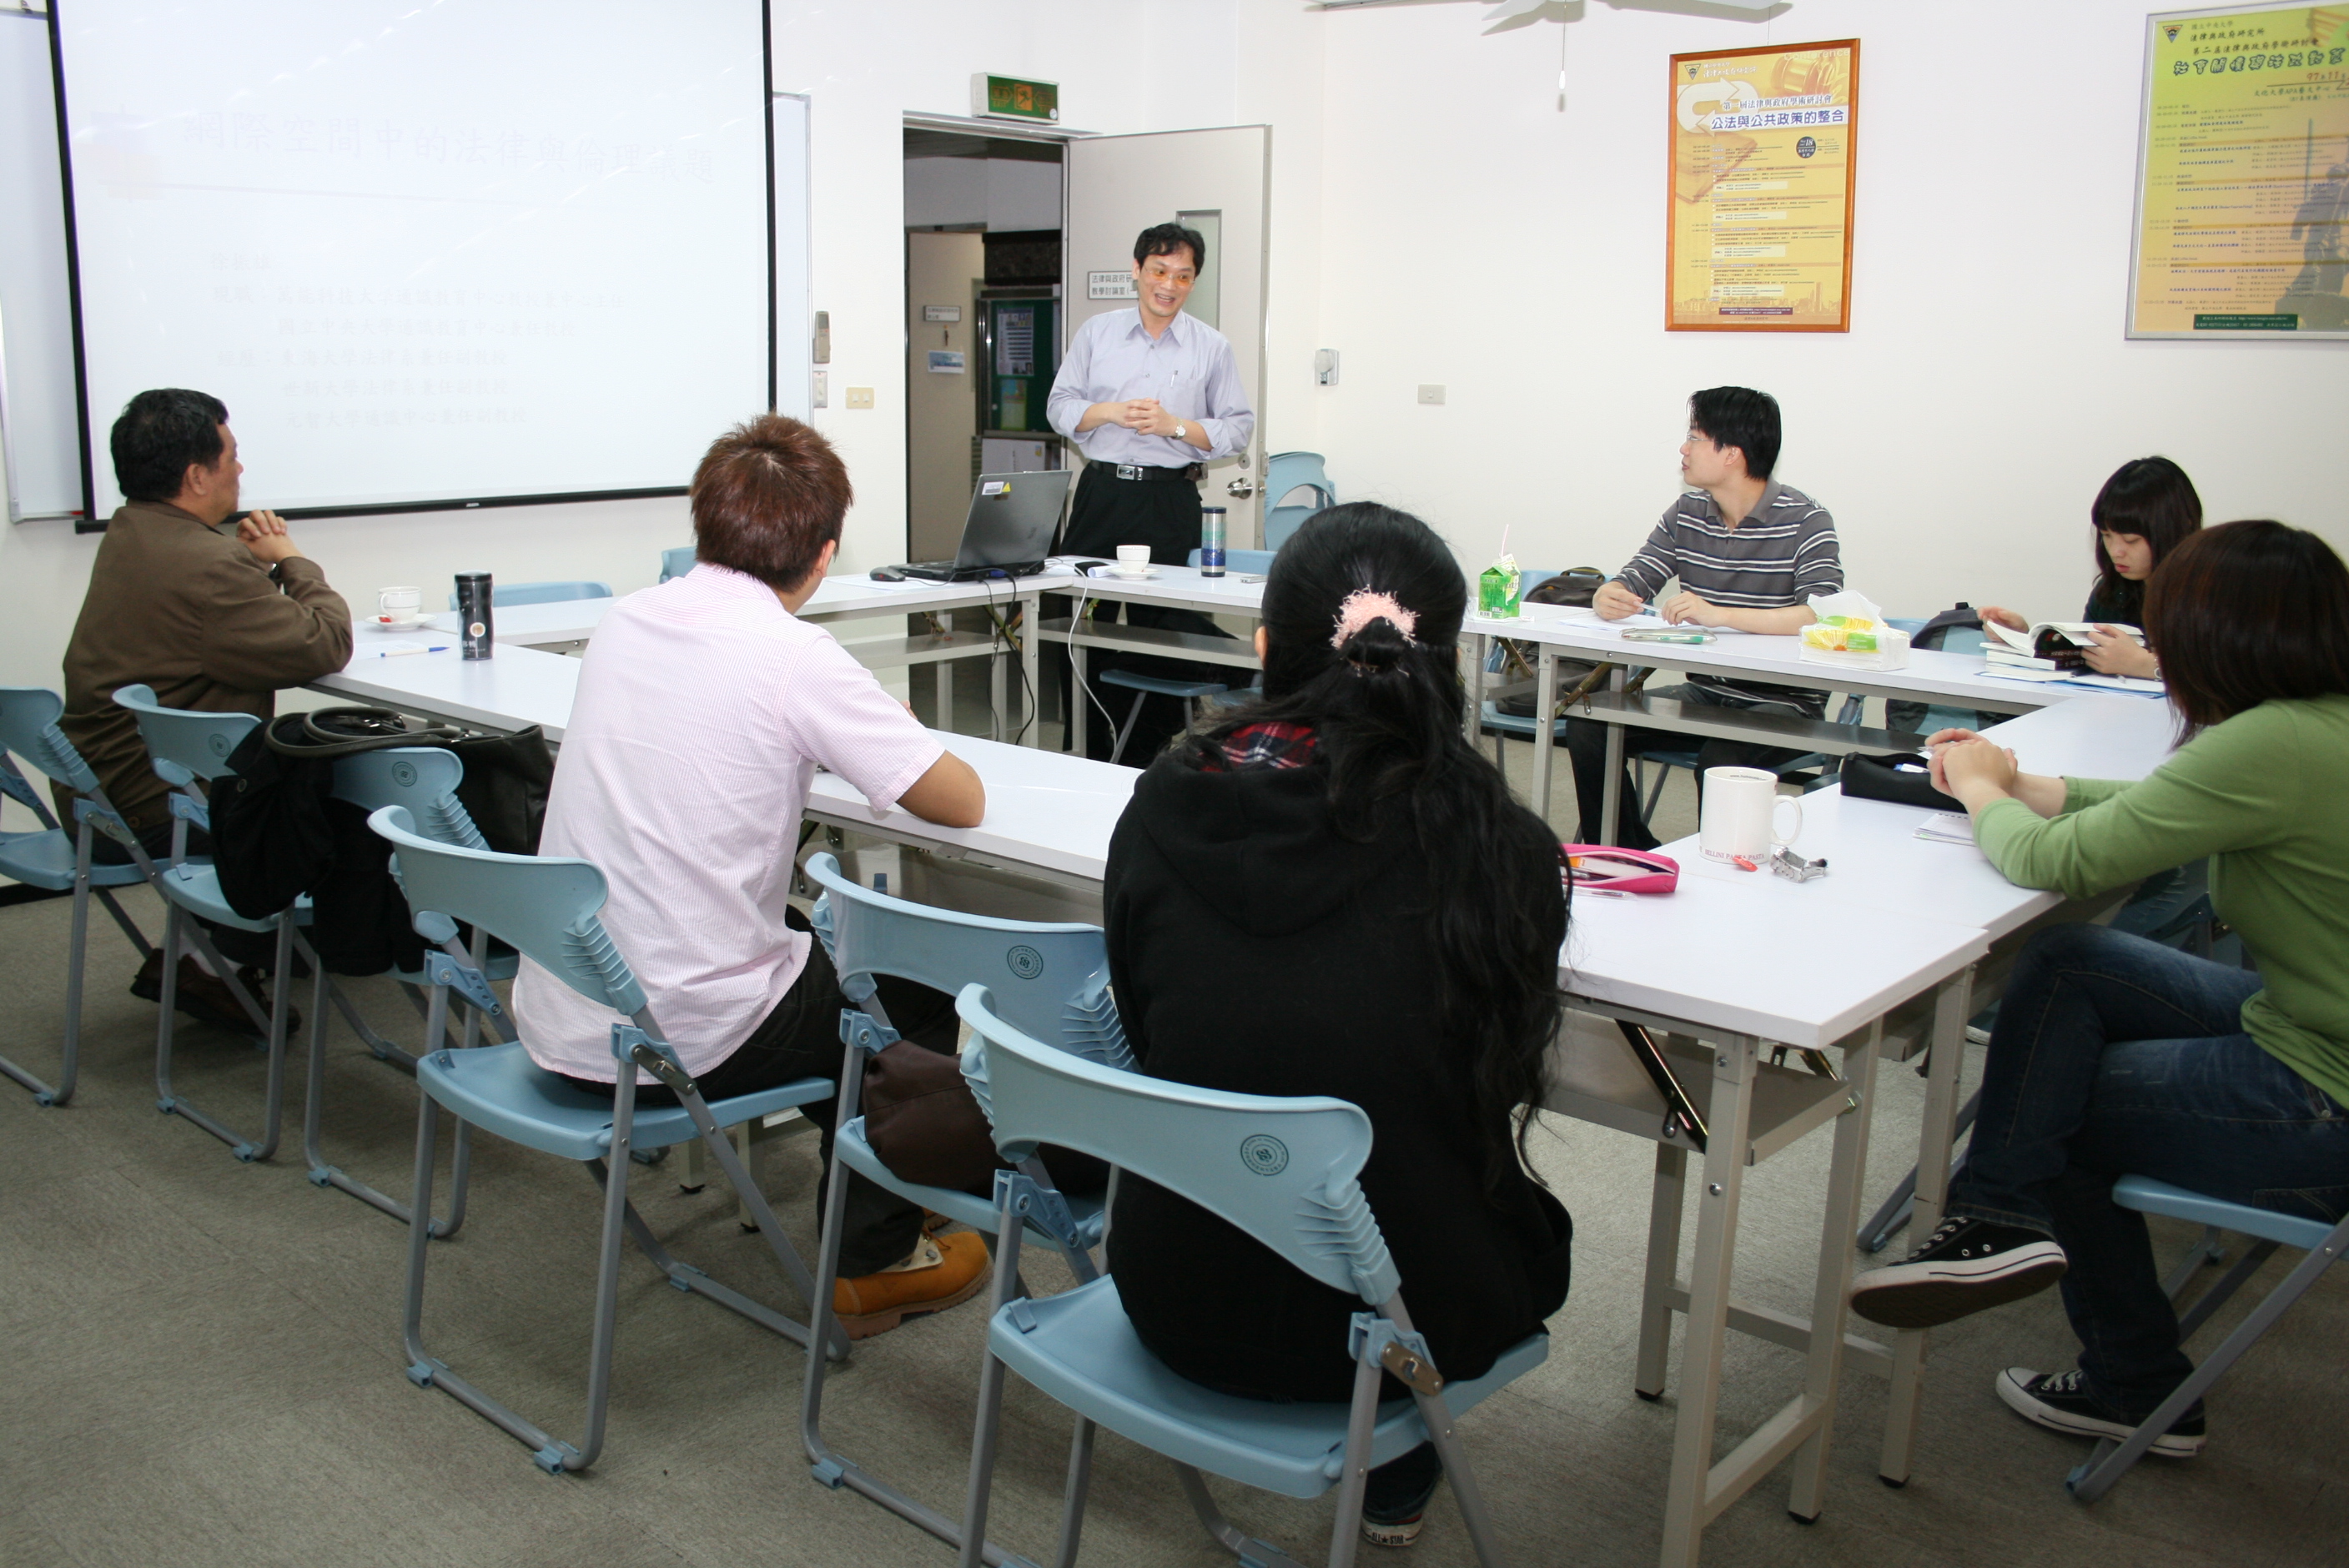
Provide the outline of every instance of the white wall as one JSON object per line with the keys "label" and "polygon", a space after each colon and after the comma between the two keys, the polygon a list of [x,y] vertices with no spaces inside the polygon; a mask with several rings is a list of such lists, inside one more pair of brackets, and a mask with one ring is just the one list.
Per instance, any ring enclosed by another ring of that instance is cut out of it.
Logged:
{"label": "white wall", "polygon": [[[1492,32],[1464,5],[1407,5],[1327,13],[1319,321],[1327,345],[1344,351],[1342,386],[1312,393],[1332,479],[1347,499],[1380,498],[1423,512],[1479,566],[1511,524],[1513,551],[1527,564],[1620,566],[1672,496],[1688,392],[1722,382],[1761,386],[1784,404],[1789,435],[1778,472],[1837,514],[1853,583],[1899,612],[1924,614],[1961,598],[2075,615],[2089,580],[2087,507],[2103,478],[2127,458],[2164,452],[2194,476],[2211,520],[2276,515],[2349,545],[2338,464],[2349,344],[2131,343],[2123,338],[2145,6],[2137,0],[1980,0],[1962,7],[1801,0],[1769,24],[1581,4],[1568,28],[1568,108],[1557,109],[1560,6],[1530,26]],[[1857,36],[1862,39],[1852,329],[1847,335],[1668,334],[1661,330],[1667,59],[1670,53]],[[1416,406],[1415,385],[1445,383],[1445,407]]]}

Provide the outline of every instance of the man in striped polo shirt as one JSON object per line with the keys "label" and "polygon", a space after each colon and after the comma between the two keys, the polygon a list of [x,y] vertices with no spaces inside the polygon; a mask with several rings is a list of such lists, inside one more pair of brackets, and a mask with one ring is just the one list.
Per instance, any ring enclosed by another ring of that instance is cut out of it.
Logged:
{"label": "man in striped polo shirt", "polygon": [[[1769,394],[1726,386],[1697,392],[1691,399],[1688,438],[1681,449],[1682,477],[1688,486],[1629,565],[1597,591],[1592,605],[1603,620],[1619,620],[1645,609],[1677,577],[1679,591],[1654,606],[1666,622],[1778,634],[1793,634],[1812,620],[1806,598],[1840,590],[1844,582],[1835,523],[1825,507],[1771,477],[1781,444],[1780,409]],[[1683,687],[1651,695],[1792,717],[1822,718],[1826,695],[1822,691],[1692,674]],[[1724,766],[1774,767],[1800,754],[1794,749],[1639,727],[1626,729],[1625,754],[1697,750],[1700,790],[1703,769]],[[1599,842],[1605,774],[1606,726],[1594,720],[1572,719],[1567,735],[1579,803],[1578,841]],[[1636,792],[1626,777],[1620,791],[1617,841],[1630,847],[1652,848],[1658,841],[1640,819]]]}

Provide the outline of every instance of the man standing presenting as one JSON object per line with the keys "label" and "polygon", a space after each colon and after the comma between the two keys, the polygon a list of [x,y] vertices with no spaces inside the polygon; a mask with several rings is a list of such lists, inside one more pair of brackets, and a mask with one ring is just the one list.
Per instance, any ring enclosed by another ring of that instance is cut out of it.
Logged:
{"label": "man standing presenting", "polygon": [[[111,700],[119,686],[145,683],[165,707],[273,717],[274,692],[343,669],[352,657],[353,630],[349,608],[271,511],[253,511],[230,532],[222,527],[238,510],[242,465],[224,405],[202,392],[173,388],[145,391],[132,398],[110,431],[110,454],[125,504],[114,513],[95,555],[85,601],[64,657],[65,707],[59,724],[151,856],[168,854],[171,830],[165,783],[154,773],[133,715]],[[225,985],[189,956],[182,959],[177,994],[182,1011],[228,1028],[250,1033],[251,1024]],[[134,982],[132,992],[152,1001],[160,996],[160,956]],[[101,836],[93,857],[114,864],[129,861],[128,851]]]}
{"label": "man standing presenting", "polygon": [[[1182,310],[1206,262],[1204,236],[1175,223],[1144,229],[1133,247],[1138,308],[1096,315],[1078,328],[1047,402],[1049,419],[1086,458],[1061,549],[1067,553],[1112,559],[1120,544],[1148,544],[1154,563],[1180,565],[1199,544],[1200,502],[1195,486],[1200,463],[1245,450],[1253,435],[1254,418],[1227,339]],[[1184,723],[1176,698],[1148,697],[1128,753],[1146,762]],[[1132,625],[1214,633],[1213,622],[1195,613],[1134,604],[1126,608]],[[1192,667],[1171,661],[1127,657],[1118,665],[1154,674],[1188,675]],[[1107,725],[1088,726],[1089,751],[1106,758],[1112,738]],[[1095,621],[1115,621],[1120,606],[1105,602],[1095,609]]]}
{"label": "man standing presenting", "polygon": [[[1806,599],[1841,590],[1844,582],[1835,523],[1826,508],[1772,477],[1781,444],[1780,407],[1766,392],[1725,386],[1699,391],[1691,399],[1687,438],[1680,449],[1684,490],[1631,562],[1594,595],[1593,607],[1602,620],[1616,621],[1639,612],[1675,577],[1681,591],[1655,606],[1665,622],[1770,634],[1792,634],[1812,620]],[[1815,719],[1824,717],[1825,693],[1811,689],[1692,674],[1675,695],[1685,702]],[[1567,738],[1578,790],[1579,841],[1600,842],[1607,726],[1594,719],[1569,718]],[[1710,739],[1697,743],[1699,789],[1705,768],[1738,766],[1771,768],[1801,753],[1757,742]],[[1620,781],[1616,842],[1650,850],[1658,842],[1640,818],[1636,793],[1627,777]],[[1625,755],[1689,750],[1696,737],[1632,727],[1625,732]]]}

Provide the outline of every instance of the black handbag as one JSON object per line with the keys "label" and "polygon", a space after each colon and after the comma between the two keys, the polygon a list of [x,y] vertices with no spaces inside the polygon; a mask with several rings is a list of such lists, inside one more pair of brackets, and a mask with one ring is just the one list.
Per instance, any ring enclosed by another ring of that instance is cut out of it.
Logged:
{"label": "black handbag", "polygon": [[1923,753],[1904,753],[1881,756],[1851,755],[1845,759],[1840,775],[1842,792],[1847,798],[1876,800],[1940,811],[1963,810],[1961,803],[1937,789],[1930,780],[1929,760]]}

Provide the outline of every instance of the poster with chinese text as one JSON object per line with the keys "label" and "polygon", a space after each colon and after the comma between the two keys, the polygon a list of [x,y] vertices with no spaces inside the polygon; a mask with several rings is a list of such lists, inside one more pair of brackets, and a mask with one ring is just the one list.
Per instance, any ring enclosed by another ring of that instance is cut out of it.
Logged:
{"label": "poster with chinese text", "polygon": [[2349,5],[2236,7],[2149,16],[2127,336],[2147,338],[2349,336],[2344,219],[2349,219]]}
{"label": "poster with chinese text", "polygon": [[1667,330],[1847,331],[1859,43],[1848,40],[1673,56],[1667,309]]}

